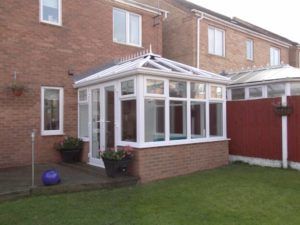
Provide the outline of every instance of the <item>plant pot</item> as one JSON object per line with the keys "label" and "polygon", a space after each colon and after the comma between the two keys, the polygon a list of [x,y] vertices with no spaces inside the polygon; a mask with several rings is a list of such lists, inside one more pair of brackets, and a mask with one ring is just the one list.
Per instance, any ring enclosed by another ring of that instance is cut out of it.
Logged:
{"label": "plant pot", "polygon": [[23,90],[12,90],[13,95],[17,97],[21,96],[23,94]]}
{"label": "plant pot", "polygon": [[127,169],[130,162],[131,162],[132,158],[126,158],[121,160],[117,160],[102,158],[104,163],[107,176],[111,177],[115,177],[116,175],[121,174],[119,173],[126,174],[127,173]]}
{"label": "plant pot", "polygon": [[80,161],[80,157],[81,149],[64,149],[60,151],[61,153],[62,158],[63,162],[69,163],[73,163],[78,162]]}

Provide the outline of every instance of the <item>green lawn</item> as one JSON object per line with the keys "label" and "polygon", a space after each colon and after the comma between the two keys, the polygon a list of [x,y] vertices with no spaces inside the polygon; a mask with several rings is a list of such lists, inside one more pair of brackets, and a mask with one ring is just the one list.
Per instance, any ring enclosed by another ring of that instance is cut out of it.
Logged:
{"label": "green lawn", "polygon": [[300,172],[296,171],[256,167],[242,164],[235,164],[227,167],[209,171],[201,172],[186,176],[134,187],[118,189],[47,196],[34,197],[0,204],[0,225],[17,225],[21,224],[36,225],[66,224],[73,225],[99,225],[103,224],[110,225],[145,225],[175,225],[179,224],[186,225],[193,224],[210,225],[235,225],[255,225],[296,225],[300,224]]}

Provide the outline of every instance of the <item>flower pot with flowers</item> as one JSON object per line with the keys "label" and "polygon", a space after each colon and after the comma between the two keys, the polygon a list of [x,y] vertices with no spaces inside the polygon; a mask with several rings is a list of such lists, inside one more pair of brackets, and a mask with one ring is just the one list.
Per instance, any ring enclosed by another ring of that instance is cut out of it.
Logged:
{"label": "flower pot with flowers", "polygon": [[22,84],[16,81],[13,81],[11,85],[9,87],[11,90],[13,94],[13,95],[18,97],[22,95],[25,88],[26,87]]}
{"label": "flower pot with flowers", "polygon": [[108,150],[102,151],[100,151],[100,156],[102,159],[104,163],[106,171],[107,176],[111,177],[115,177],[118,174],[123,174],[127,172],[127,168],[133,157],[132,149],[129,145],[125,147],[119,147],[115,149],[113,148]]}
{"label": "flower pot with flowers", "polygon": [[72,163],[81,161],[80,160],[80,155],[83,148],[83,143],[82,139],[74,137],[68,136],[67,136],[60,142],[55,144],[55,147],[61,154],[63,162]]}

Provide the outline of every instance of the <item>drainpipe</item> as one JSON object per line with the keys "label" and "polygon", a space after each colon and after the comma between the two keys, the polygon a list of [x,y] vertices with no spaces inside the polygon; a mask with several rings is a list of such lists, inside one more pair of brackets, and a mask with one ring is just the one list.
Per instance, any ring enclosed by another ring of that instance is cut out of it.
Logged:
{"label": "drainpipe", "polygon": [[[283,168],[287,168],[288,166],[288,135],[287,120],[287,116],[282,116],[282,166]],[[288,96],[284,95],[281,100],[282,102],[282,106],[287,106],[287,97]]]}
{"label": "drainpipe", "polygon": [[195,67],[200,68],[200,50],[201,52],[200,45],[200,34],[201,30],[200,25],[201,20],[204,18],[204,13],[200,11],[193,9],[190,11],[194,12],[197,17],[197,41],[196,54],[197,66]]}

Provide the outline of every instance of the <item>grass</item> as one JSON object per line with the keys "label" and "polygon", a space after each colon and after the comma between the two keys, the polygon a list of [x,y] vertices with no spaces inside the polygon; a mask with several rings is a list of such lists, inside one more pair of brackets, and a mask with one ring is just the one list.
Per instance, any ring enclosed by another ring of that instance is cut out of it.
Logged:
{"label": "grass", "polygon": [[110,190],[64,194],[52,196],[42,196],[1,203],[0,208],[0,225],[17,225],[22,224],[27,225],[50,225],[54,224],[65,225],[157,225],[193,225],[197,224],[206,225],[283,225],[293,225],[300,224],[300,172],[296,171],[256,167],[242,164],[234,164],[227,167],[193,174],[144,185],[133,187]]}

